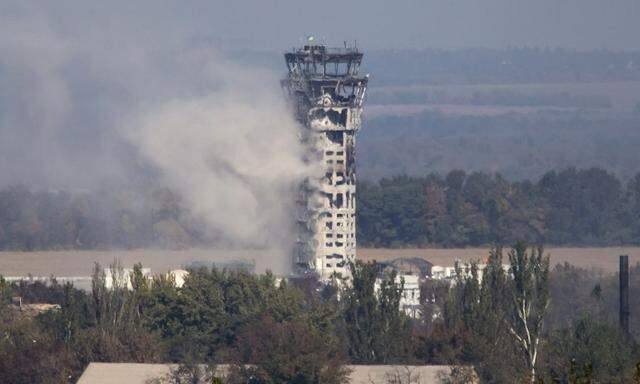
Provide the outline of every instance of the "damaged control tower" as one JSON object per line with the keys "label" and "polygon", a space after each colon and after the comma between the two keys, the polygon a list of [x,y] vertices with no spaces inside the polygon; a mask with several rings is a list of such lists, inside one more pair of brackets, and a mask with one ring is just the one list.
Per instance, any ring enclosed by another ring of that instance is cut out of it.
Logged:
{"label": "damaged control tower", "polygon": [[294,271],[298,273],[316,272],[324,280],[335,274],[348,277],[348,263],[354,261],[356,256],[356,193],[355,152],[356,134],[361,126],[362,106],[369,75],[359,77],[358,72],[363,56],[356,48],[349,48],[345,43],[345,48],[329,48],[323,45],[307,45],[284,54],[289,75],[281,82],[294,108],[296,119],[302,124],[301,139],[307,149],[307,161],[321,163],[323,177],[316,180],[305,180],[299,191],[298,202],[298,235],[293,257]]}

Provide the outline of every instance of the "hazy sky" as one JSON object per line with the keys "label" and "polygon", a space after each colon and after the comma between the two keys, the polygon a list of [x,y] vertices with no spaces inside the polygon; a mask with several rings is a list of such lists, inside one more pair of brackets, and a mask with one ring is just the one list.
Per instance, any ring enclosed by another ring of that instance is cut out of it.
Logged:
{"label": "hazy sky", "polygon": [[298,43],[304,36],[312,34],[331,43],[357,39],[360,45],[369,48],[442,47],[505,47],[509,45],[534,45],[586,49],[591,48],[640,49],[640,0],[367,0],[327,0],[314,2],[295,0],[172,1],[168,0],[110,1],[19,1],[0,0],[0,10],[6,15],[18,9],[10,4],[28,4],[51,24],[52,28],[61,33],[88,35],[119,36],[123,30],[151,40],[171,39],[186,36],[196,39],[212,39],[227,44],[235,43],[243,47],[261,47],[280,50]]}

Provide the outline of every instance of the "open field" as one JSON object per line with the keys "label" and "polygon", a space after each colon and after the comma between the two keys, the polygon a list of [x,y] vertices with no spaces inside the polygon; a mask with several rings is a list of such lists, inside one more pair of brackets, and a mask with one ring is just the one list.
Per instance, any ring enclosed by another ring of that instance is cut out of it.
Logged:
{"label": "open field", "polygon": [[194,264],[207,265],[217,262],[242,261],[255,263],[257,272],[270,268],[276,271],[283,268],[287,259],[284,251],[274,250],[232,250],[216,249],[162,250],[152,250],[90,251],[57,251],[35,252],[0,252],[0,274],[7,276],[25,276],[30,274],[34,276],[62,276],[66,277],[91,275],[94,263],[97,262],[104,266],[110,265],[117,259],[123,267],[129,267],[138,262],[151,269],[153,273],[160,273]]}
{"label": "open field", "polygon": [[[182,267],[194,263],[207,264],[237,260],[255,263],[257,272],[270,268],[277,272],[287,261],[286,251],[277,250],[233,250],[211,249],[192,249],[179,251],[159,250],[93,251],[18,252],[0,252],[0,274],[7,276],[66,276],[90,276],[94,261],[106,266],[118,259],[127,268],[138,262],[149,268],[155,273],[164,272],[168,270]],[[545,252],[551,255],[552,264],[567,262],[585,268],[594,268],[611,273],[618,269],[618,255],[629,254],[631,265],[640,262],[640,247],[608,247],[606,248],[548,248]],[[448,266],[454,265],[456,259],[482,261],[488,254],[488,248],[466,248],[462,249],[358,249],[358,257],[364,260],[386,260],[402,257],[420,257],[437,265]]]}

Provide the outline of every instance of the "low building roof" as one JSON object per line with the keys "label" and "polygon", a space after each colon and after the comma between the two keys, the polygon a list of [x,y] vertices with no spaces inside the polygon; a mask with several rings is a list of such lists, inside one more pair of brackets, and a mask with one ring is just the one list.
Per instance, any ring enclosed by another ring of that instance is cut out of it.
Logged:
{"label": "low building roof", "polygon": [[[90,363],[80,378],[77,384],[146,384],[151,380],[163,377],[170,373],[172,368],[178,367],[174,364],[147,364],[125,363]],[[440,383],[442,375],[447,375],[450,371],[451,366],[437,365],[407,366],[403,365],[347,365],[351,371],[349,384],[356,384],[387,383],[392,377],[402,377],[405,381],[409,374],[411,379],[422,384],[431,384]],[[229,367],[225,365],[220,365],[216,368],[225,373]]]}

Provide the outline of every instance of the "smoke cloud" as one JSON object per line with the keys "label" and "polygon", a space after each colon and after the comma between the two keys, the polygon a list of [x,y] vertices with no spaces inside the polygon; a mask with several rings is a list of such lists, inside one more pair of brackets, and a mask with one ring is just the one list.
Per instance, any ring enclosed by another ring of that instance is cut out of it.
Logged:
{"label": "smoke cloud", "polygon": [[292,220],[291,207],[296,184],[315,170],[303,162],[297,127],[285,102],[278,81],[280,74],[232,61],[206,43],[190,41],[188,34],[181,30],[163,31],[161,26],[140,32],[134,24],[100,27],[110,33],[80,32],[62,27],[37,11],[20,3],[0,3],[0,187],[12,184],[24,184],[34,188],[77,189],[116,188],[120,185],[135,185],[140,178],[152,175],[160,183],[178,193],[191,212],[229,244],[257,247],[285,247],[291,238]]}
{"label": "smoke cloud", "polygon": [[228,71],[214,61],[208,61],[212,66],[206,72],[224,76],[225,84],[220,89],[200,97],[171,100],[153,107],[142,115],[135,129],[127,135],[145,157],[158,168],[167,184],[180,191],[193,210],[216,229],[223,232],[230,238],[248,244],[271,244],[286,241],[282,236],[290,234],[291,203],[295,195],[296,184],[310,172],[311,168],[303,163],[296,125],[282,100],[282,96],[267,86],[276,82],[269,78],[241,68]]}

